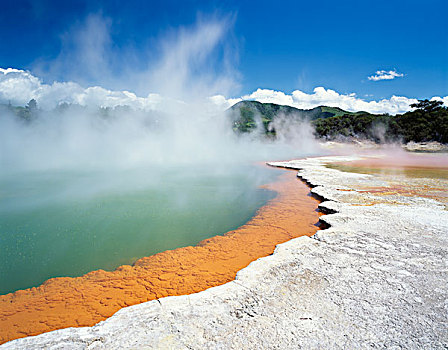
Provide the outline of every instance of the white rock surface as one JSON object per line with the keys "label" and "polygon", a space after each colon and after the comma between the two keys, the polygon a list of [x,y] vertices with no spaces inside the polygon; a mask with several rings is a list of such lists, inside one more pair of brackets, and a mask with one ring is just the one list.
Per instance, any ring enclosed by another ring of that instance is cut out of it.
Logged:
{"label": "white rock surface", "polygon": [[154,349],[346,349],[384,348],[393,349],[440,349],[448,347],[448,213],[444,205],[434,200],[417,197],[381,196],[353,191],[362,186],[384,186],[385,182],[378,177],[341,172],[323,167],[324,162],[352,159],[345,157],[328,157],[274,164],[300,169],[299,175],[314,187],[312,192],[326,199],[320,206],[336,213],[323,216],[322,220],[331,225],[329,229],[321,231],[311,238],[301,237],[279,245],[273,255],[259,259],[239,272],[235,281],[192,295],[165,298],[122,309],[109,319],[92,327],[66,329],[8,342],[1,349]]}
{"label": "white rock surface", "polygon": [[435,152],[447,152],[448,150],[448,145],[433,141],[434,142],[419,142],[421,143],[409,142],[402,147],[408,151],[412,151]]}

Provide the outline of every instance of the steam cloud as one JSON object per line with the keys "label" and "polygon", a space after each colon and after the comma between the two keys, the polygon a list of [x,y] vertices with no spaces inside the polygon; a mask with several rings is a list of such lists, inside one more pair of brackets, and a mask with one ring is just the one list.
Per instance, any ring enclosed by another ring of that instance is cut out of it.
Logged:
{"label": "steam cloud", "polygon": [[[129,64],[114,77],[108,56],[114,53],[109,33],[111,22],[96,15],[88,17],[83,27],[75,27],[74,37],[52,64],[55,69],[69,66],[66,60],[69,52],[82,63],[84,73],[72,80],[103,79],[108,86],[134,81],[133,91],[147,89],[152,92],[145,98],[128,91],[115,91],[96,86],[85,89],[75,82],[46,84],[28,72],[15,69],[0,69],[0,102],[8,101],[15,105],[24,105],[34,97],[41,109],[37,118],[30,123],[23,123],[6,110],[0,111],[0,166],[7,173],[26,171],[75,170],[125,171],[146,168],[153,177],[157,176],[157,169],[182,165],[193,167],[212,167],[218,169],[249,162],[301,156],[315,150],[311,129],[304,124],[293,126],[280,124],[275,126],[280,138],[278,142],[266,141],[253,135],[239,136],[232,131],[232,119],[225,112],[225,102],[221,96],[238,87],[238,73],[231,67],[232,57],[226,37],[231,19],[205,21],[201,20],[191,28],[182,28],[173,35],[165,37],[159,46],[160,58],[149,65],[131,72]],[[98,112],[98,107],[116,107],[108,111],[107,117]],[[76,104],[64,109],[63,102]],[[91,33],[98,30],[97,35],[90,38]]]}

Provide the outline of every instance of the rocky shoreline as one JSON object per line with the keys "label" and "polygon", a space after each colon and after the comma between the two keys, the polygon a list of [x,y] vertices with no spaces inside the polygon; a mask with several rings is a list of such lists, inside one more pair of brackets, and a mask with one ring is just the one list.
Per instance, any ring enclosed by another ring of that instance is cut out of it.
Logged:
{"label": "rocky shoreline", "polygon": [[[224,349],[293,348],[428,348],[435,349],[448,347],[448,259],[448,213],[446,205],[436,199],[390,192],[368,191],[369,188],[388,188],[387,177],[343,172],[325,167],[326,163],[355,160],[359,158],[342,156],[313,158],[295,161],[270,163],[271,165],[299,169],[299,176],[312,187],[312,192],[324,200],[319,207],[328,214],[319,219],[330,226],[311,237],[300,237],[278,245],[273,255],[255,261],[238,273],[234,281],[194,294],[159,299],[122,309],[108,319],[92,327],[70,328],[12,341],[2,345],[2,349],[38,349],[42,348],[61,349],[177,348],[186,349],[220,348]],[[442,179],[436,185],[448,191],[448,181]],[[412,179],[406,180],[412,186]]]}

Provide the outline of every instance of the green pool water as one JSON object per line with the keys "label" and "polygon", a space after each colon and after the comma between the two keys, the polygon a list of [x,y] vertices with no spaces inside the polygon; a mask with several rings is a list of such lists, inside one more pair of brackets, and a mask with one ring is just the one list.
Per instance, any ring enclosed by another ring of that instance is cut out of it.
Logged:
{"label": "green pool water", "polygon": [[130,264],[139,258],[169,249],[196,244],[202,240],[235,229],[249,220],[276,193],[258,188],[262,184],[274,180],[280,170],[259,166],[244,166],[232,168],[210,169],[173,168],[155,171],[151,169],[108,172],[72,171],[0,175],[0,294],[39,285],[48,278],[60,276],[78,276],[96,269],[112,270],[121,264]]}

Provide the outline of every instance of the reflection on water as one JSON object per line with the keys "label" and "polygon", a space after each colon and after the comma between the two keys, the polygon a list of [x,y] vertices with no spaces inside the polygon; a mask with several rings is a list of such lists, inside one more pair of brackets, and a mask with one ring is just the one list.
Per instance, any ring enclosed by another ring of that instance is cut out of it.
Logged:
{"label": "reflection on water", "polygon": [[139,258],[169,249],[196,244],[203,239],[232,230],[243,224],[255,214],[256,210],[274,196],[273,192],[258,188],[262,184],[271,181],[280,172],[266,167],[252,166],[221,170],[207,169],[176,168],[157,173],[144,171],[112,173],[65,172],[48,174],[26,174],[3,176],[0,180],[0,294],[37,285],[49,278],[59,276],[78,276],[96,269],[111,270],[122,264],[129,264]]}

